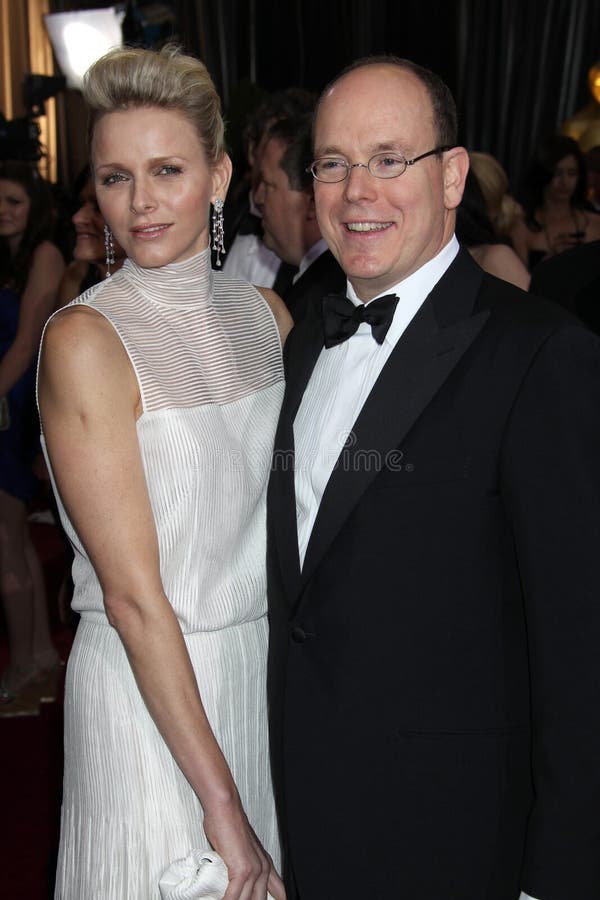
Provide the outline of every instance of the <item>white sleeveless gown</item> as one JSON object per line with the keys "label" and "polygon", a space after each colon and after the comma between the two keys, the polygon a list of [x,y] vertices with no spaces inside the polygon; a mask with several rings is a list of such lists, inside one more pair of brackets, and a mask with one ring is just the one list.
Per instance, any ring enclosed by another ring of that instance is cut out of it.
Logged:
{"label": "white sleeveless gown", "polygon": [[[112,323],[128,354],[138,380],[144,410],[136,426],[159,542],[161,572],[165,591],[180,621],[209,721],[231,769],[251,825],[279,868],[280,858],[268,756],[266,705],[266,667],[265,500],[275,426],[283,391],[283,374],[278,330],[267,304],[252,286],[211,272],[208,250],[187,261],[147,271],[128,260],[120,271],[73,302],[92,306]],[[62,522],[74,548],[74,609],[82,614],[68,666],[65,705],[65,767],[60,846],[55,897],[67,900],[159,900],[158,880],[167,866],[193,849],[207,847],[199,801],[172,757],[144,705],[117,632],[108,624],[98,579],[57,495]]]}

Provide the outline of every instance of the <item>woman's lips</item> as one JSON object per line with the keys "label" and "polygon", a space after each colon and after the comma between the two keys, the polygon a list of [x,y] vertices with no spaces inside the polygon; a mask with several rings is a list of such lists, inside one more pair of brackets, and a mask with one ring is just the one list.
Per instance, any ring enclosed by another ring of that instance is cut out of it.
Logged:
{"label": "woman's lips", "polygon": [[133,227],[130,231],[134,238],[144,241],[151,241],[157,239],[167,231],[171,227],[170,224],[160,223],[162,224],[157,224]]}

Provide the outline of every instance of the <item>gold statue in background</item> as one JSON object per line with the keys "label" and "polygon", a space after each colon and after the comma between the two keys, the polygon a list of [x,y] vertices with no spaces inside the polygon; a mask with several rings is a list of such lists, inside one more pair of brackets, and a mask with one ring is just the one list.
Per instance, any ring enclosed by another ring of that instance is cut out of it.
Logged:
{"label": "gold statue in background", "polygon": [[584,154],[595,146],[600,145],[600,61],[591,66],[588,73],[588,84],[591,96],[591,102],[564,122],[561,128],[561,132],[577,140]]}

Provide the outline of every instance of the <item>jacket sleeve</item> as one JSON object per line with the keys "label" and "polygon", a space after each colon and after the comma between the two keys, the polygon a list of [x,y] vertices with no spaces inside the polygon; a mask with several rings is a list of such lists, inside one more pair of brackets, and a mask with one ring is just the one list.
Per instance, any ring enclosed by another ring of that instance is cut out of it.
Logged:
{"label": "jacket sleeve", "polygon": [[532,756],[535,799],[528,827],[521,890],[544,900],[598,900],[600,889],[600,340],[581,326],[568,323],[545,340],[532,361],[513,406],[505,436],[502,464],[502,488],[511,521],[523,591],[528,641],[533,737]]}

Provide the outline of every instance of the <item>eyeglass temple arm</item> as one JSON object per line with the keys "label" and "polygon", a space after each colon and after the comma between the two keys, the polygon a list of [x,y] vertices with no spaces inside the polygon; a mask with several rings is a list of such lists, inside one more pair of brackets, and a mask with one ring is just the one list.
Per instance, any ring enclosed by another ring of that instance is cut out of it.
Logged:
{"label": "eyeglass temple arm", "polygon": [[447,151],[453,149],[454,145],[444,145],[426,152],[410,160],[405,160],[406,166],[410,166],[423,159],[432,155],[436,155]]}

